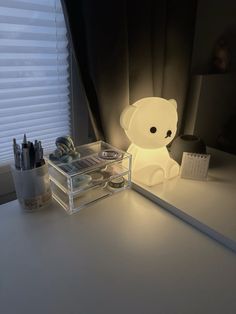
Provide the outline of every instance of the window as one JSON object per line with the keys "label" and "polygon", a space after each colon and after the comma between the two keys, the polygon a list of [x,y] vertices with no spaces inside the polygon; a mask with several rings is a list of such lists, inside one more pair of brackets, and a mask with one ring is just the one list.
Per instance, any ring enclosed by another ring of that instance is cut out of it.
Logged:
{"label": "window", "polygon": [[55,150],[55,138],[63,134],[71,134],[70,97],[70,83],[69,54],[66,28],[60,0],[0,0],[0,167],[13,159],[12,146],[12,139],[16,138],[18,142],[22,141],[23,134],[26,133],[29,140],[40,139],[45,150]]}

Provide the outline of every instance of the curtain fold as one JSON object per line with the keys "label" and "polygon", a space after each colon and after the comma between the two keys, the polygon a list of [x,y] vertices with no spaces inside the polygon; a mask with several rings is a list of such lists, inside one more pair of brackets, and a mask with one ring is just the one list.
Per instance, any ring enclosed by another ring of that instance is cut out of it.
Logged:
{"label": "curtain fold", "polygon": [[82,82],[88,101],[88,105],[98,138],[104,136],[105,140],[118,147],[125,149],[129,145],[128,140],[119,123],[119,117],[124,107],[143,97],[156,96],[167,98],[175,98],[178,104],[179,124],[180,129],[188,85],[188,80],[192,50],[195,21],[196,0],[161,0],[157,1],[151,0],[142,1],[126,0],[114,1],[102,0],[98,1],[92,0],[63,0],[63,6],[68,18],[68,25],[70,29],[74,48],[81,74]]}
{"label": "curtain fold", "polygon": [[83,9],[83,5],[82,1],[73,1],[61,0],[62,7],[64,12],[65,19],[67,26],[71,44],[71,49],[74,56],[74,60],[76,60],[76,64],[80,78],[79,77],[84,93],[85,99],[94,133],[97,140],[104,139],[104,135],[103,128],[100,115],[99,104],[94,82],[93,81],[90,69],[89,51],[88,42],[90,41],[87,35],[87,26],[85,22],[87,18],[86,14]]}

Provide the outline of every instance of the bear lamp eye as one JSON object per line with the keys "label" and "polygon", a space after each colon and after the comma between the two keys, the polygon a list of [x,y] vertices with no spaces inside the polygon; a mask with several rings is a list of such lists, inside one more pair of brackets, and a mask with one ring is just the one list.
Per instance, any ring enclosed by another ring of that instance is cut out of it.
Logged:
{"label": "bear lamp eye", "polygon": [[152,133],[156,133],[157,132],[157,128],[153,126],[153,127],[150,128],[150,132]]}

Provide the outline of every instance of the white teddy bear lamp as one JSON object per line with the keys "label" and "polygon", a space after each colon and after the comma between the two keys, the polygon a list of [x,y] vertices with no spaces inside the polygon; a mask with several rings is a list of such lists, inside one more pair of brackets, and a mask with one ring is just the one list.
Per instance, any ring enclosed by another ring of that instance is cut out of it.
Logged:
{"label": "white teddy bear lamp", "polygon": [[132,105],[124,109],[120,118],[120,123],[131,143],[127,151],[132,154],[132,176],[134,180],[148,186],[152,186],[163,182],[164,180],[172,178],[179,174],[179,165],[170,157],[166,147],[173,139],[176,133],[178,117],[177,114],[177,102],[173,99],[167,100],[163,98],[155,97],[147,97],[139,100]]}

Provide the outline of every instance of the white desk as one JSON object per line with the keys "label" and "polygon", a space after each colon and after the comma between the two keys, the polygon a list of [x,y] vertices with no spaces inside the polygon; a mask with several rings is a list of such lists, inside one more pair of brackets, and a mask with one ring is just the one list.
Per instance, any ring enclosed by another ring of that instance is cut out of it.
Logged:
{"label": "white desk", "polygon": [[25,213],[20,210],[17,201],[0,206],[0,313],[5,314],[129,314],[204,314],[217,313],[232,314],[236,313],[236,254],[219,244],[132,190],[128,190],[106,199],[102,200],[74,215],[69,216],[56,203],[48,210],[35,213]]}
{"label": "white desk", "polygon": [[153,187],[143,189],[140,185],[136,189],[173,213],[225,245],[236,252],[236,156],[229,154],[223,152],[215,149],[209,148],[208,150],[211,155],[211,159],[208,180],[204,181],[187,180],[179,177],[165,182],[164,184],[160,184]]}

